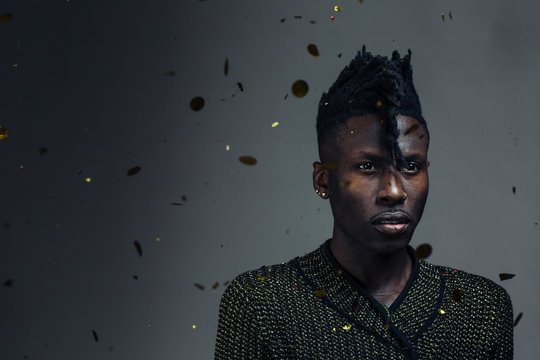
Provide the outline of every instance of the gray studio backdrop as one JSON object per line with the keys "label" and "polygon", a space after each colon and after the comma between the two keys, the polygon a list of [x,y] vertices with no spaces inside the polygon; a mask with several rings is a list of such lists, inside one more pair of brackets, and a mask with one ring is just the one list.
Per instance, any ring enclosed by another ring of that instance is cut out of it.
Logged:
{"label": "gray studio backdrop", "polygon": [[[482,275],[502,285],[512,297],[515,315],[524,314],[515,328],[515,359],[537,359],[540,352],[538,257],[540,253],[540,144],[540,82],[539,3],[535,1],[390,1],[236,0],[174,1],[4,0],[0,6],[0,125],[8,129],[8,137],[0,142],[1,165],[0,232],[0,359],[213,359],[219,300],[227,282],[243,271],[286,261],[313,250],[331,236],[332,218],[328,202],[315,195],[311,182],[312,161],[317,160],[315,122],[318,99],[363,44],[375,54],[412,49],[415,80],[432,137],[429,157],[431,187],[426,210],[411,245],[430,243],[434,250],[428,261]],[[301,99],[291,95],[291,84],[300,78],[309,84],[309,93]],[[205,106],[195,113],[188,104],[196,95],[205,98]],[[309,55],[307,44],[317,44],[321,57]],[[244,155],[258,159],[253,167],[238,161]],[[500,281],[499,273],[516,274],[513,279]],[[139,165],[140,171],[130,177],[126,172]],[[226,57],[229,61],[229,75],[223,74]],[[141,257],[133,242],[140,243]]]}

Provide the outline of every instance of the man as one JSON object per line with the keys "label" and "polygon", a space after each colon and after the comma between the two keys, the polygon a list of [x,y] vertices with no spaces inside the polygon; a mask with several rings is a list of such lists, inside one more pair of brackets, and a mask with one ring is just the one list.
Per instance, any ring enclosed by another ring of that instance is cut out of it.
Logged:
{"label": "man", "polygon": [[488,279],[416,259],[414,251],[408,244],[422,215],[428,193],[428,159],[429,134],[412,80],[410,53],[402,58],[395,51],[390,59],[372,55],[364,48],[341,73],[328,92],[322,95],[317,120],[317,127],[320,161],[313,164],[313,183],[316,194],[329,201],[334,219],[333,236],[313,252],[281,264],[246,272],[236,277],[223,295],[220,305],[215,359],[513,359],[512,303],[505,290]]}

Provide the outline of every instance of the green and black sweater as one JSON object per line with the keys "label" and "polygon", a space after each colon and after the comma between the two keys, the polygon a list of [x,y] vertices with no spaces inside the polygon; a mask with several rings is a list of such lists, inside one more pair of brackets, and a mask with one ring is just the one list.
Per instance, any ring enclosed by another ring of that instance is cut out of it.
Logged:
{"label": "green and black sweater", "polygon": [[[328,240],[316,250],[301,257],[297,257],[284,264],[268,266],[241,274],[234,279],[223,294],[220,305],[215,356],[215,360],[254,359],[274,359],[278,360],[301,359],[309,360],[328,359],[336,360],[369,359],[513,359],[513,317],[511,300],[504,289],[486,278],[446,267],[436,266],[422,260],[415,259],[411,275],[401,294],[389,308],[376,301],[336,260],[330,250]],[[414,250],[409,246],[409,252],[414,259]]]}

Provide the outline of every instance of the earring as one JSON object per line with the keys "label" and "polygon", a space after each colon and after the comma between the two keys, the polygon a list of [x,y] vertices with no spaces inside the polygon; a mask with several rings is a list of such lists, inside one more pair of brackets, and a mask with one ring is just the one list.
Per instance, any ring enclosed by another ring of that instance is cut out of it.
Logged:
{"label": "earring", "polygon": [[328,198],[327,194],[324,192],[319,192],[321,191],[317,188],[316,190],[315,188],[315,192],[324,199]]}

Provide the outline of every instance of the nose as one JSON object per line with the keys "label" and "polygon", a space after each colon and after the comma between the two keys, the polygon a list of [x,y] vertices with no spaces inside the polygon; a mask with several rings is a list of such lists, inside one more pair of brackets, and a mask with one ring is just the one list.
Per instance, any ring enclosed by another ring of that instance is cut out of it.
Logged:
{"label": "nose", "polygon": [[380,184],[378,193],[377,198],[377,202],[384,205],[391,205],[402,204],[407,197],[407,195],[403,187],[401,174],[393,167],[390,169],[386,170],[380,178]]}

